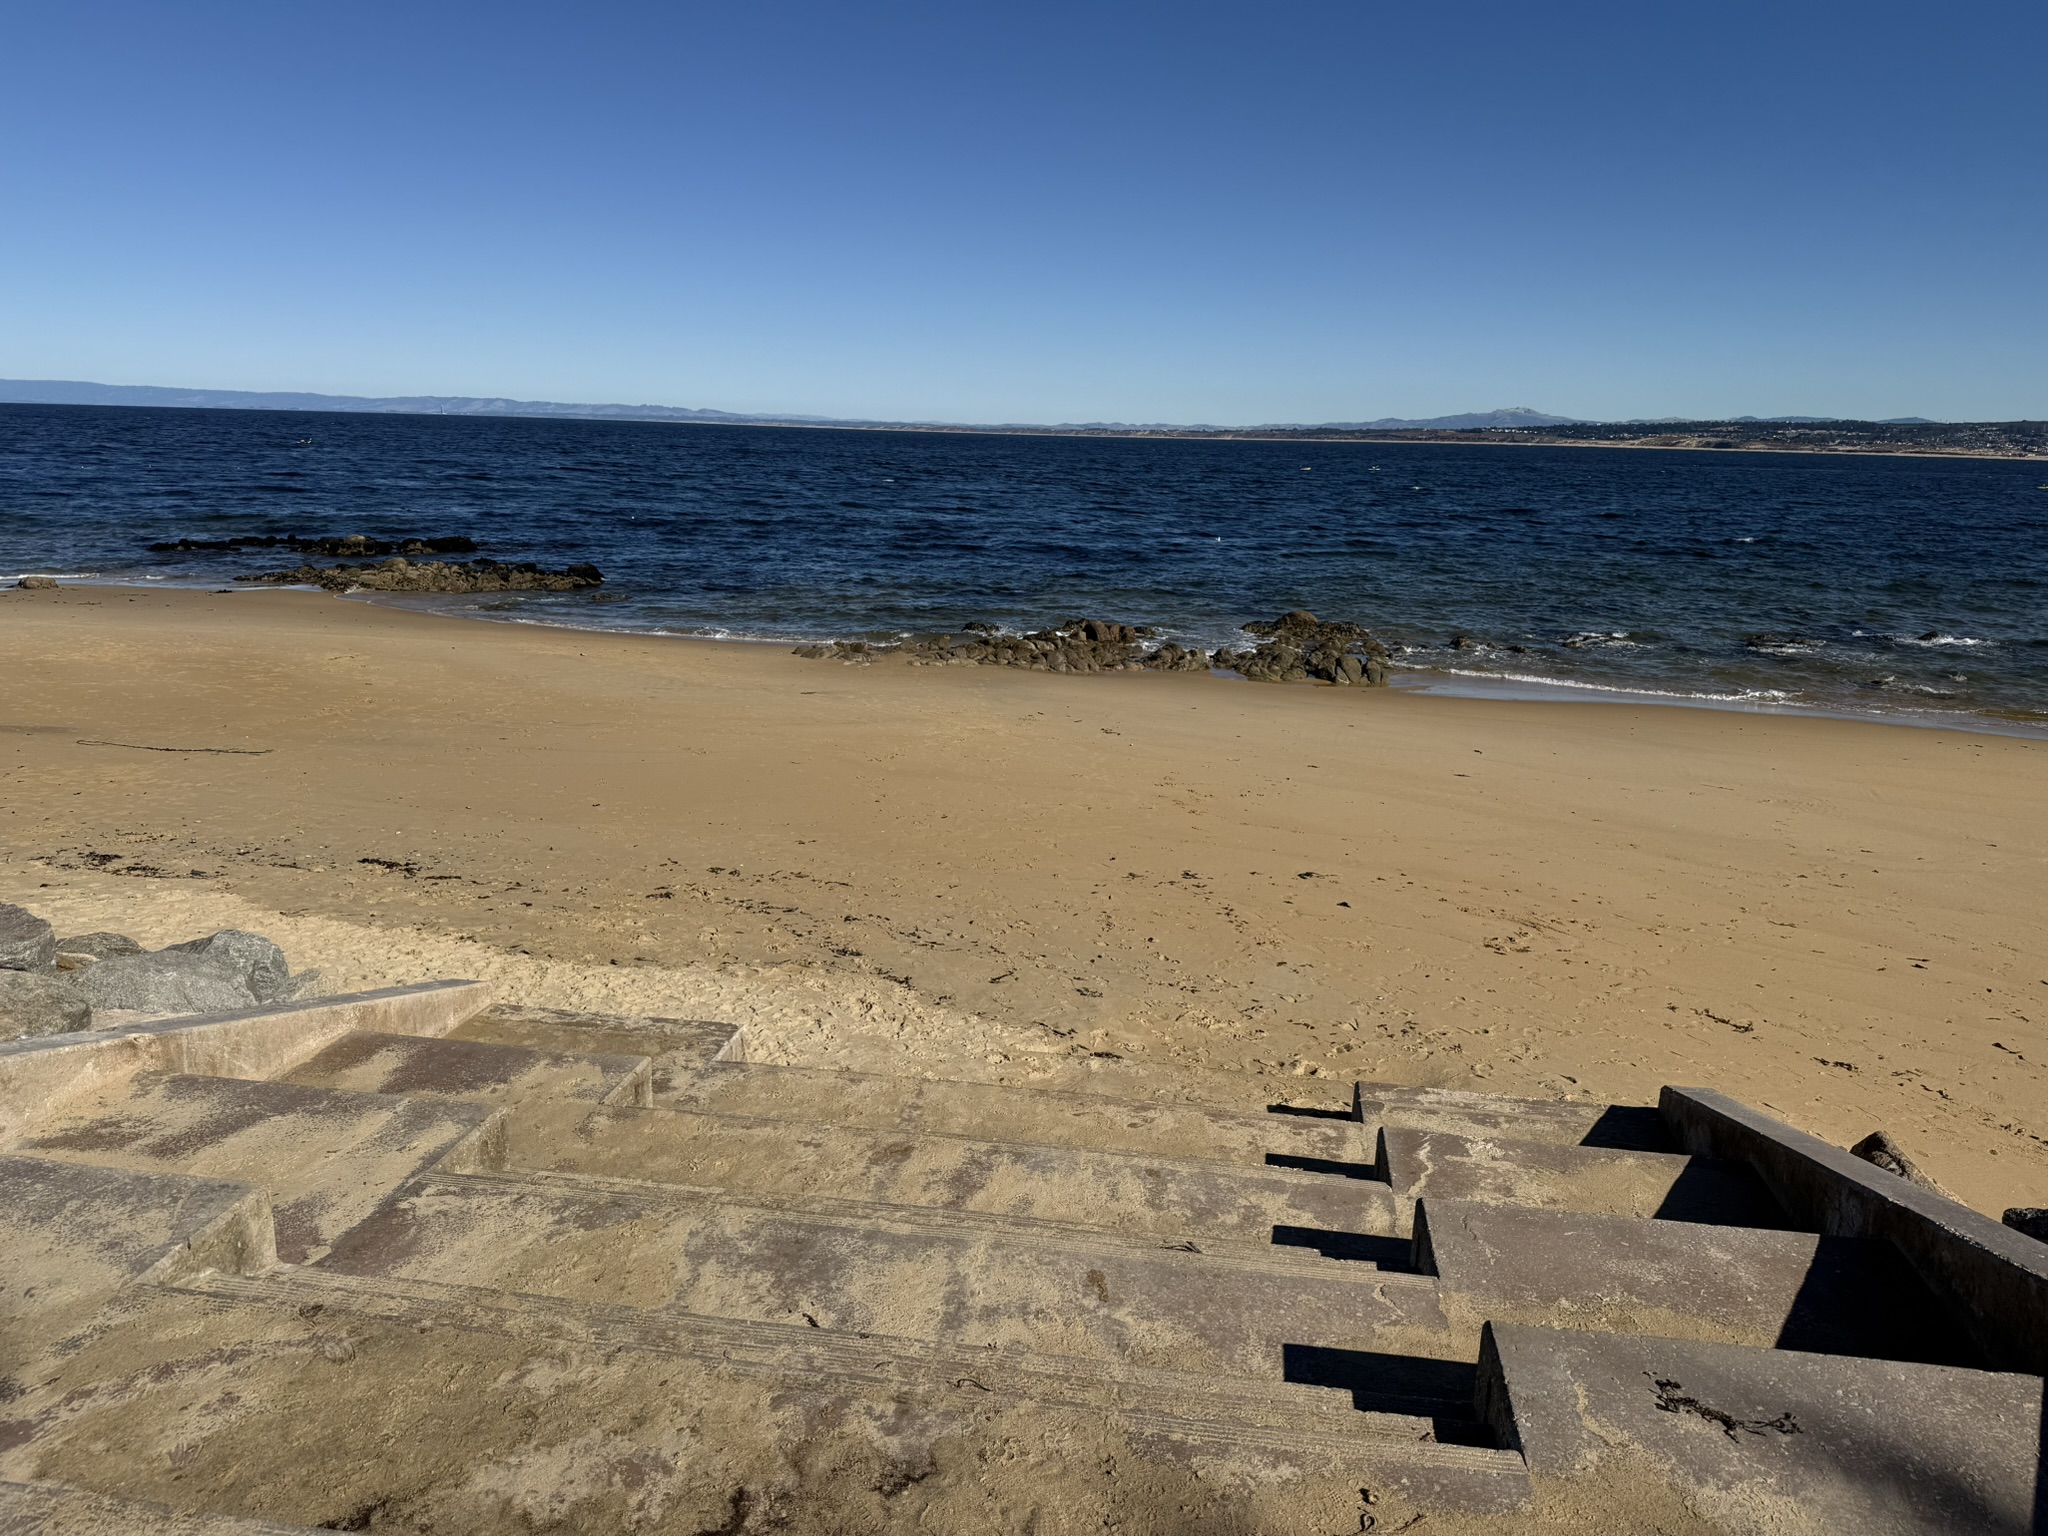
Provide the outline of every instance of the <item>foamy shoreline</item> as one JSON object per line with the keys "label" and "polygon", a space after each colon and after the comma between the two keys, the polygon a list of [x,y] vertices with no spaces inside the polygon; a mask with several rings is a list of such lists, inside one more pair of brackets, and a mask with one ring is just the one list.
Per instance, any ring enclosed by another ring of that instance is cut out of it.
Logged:
{"label": "foamy shoreline", "polygon": [[[2015,720],[1984,712],[1914,708],[1908,704],[1864,709],[1760,693],[1738,694],[1694,693],[1629,686],[1625,684],[1423,665],[1405,661],[1398,650],[1390,663],[1394,688],[1411,693],[1478,700],[1636,705],[1726,711],[1750,715],[1843,720],[2048,741],[2048,721]],[[462,608],[449,598],[410,599],[381,593],[351,592],[343,599],[426,616],[600,635],[637,636],[697,643],[782,649],[818,642],[819,636],[689,632],[671,629],[569,623],[558,619]],[[311,587],[222,587],[216,582],[176,578],[108,580],[84,573],[38,573],[55,575],[65,586],[122,590],[201,592],[240,597],[256,591],[319,592]],[[1212,670],[1209,677],[1234,684],[1247,681],[1231,673]],[[1214,637],[1202,637],[1200,644],[1215,645]]]}

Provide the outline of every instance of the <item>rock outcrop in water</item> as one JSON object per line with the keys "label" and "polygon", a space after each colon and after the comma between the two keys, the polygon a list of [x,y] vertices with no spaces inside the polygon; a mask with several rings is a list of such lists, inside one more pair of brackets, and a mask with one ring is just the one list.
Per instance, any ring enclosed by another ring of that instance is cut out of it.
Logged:
{"label": "rock outcrop in water", "polygon": [[376,564],[317,566],[307,563],[291,569],[238,575],[233,579],[239,583],[318,586],[329,591],[357,590],[429,593],[468,593],[510,591],[577,591],[599,586],[605,580],[596,566],[582,562],[558,571],[544,570],[532,562],[510,564],[484,558],[468,562],[413,562],[400,555]]}
{"label": "rock outcrop in water", "polygon": [[1244,629],[1265,641],[1252,649],[1209,653],[1170,642],[1147,646],[1156,630],[1108,621],[1077,618],[1051,629],[1025,634],[1003,634],[986,624],[968,624],[958,633],[924,634],[889,642],[839,641],[795,647],[797,656],[862,663],[897,654],[916,664],[1009,666],[1059,673],[1093,673],[1134,670],[1202,672],[1215,668],[1235,671],[1254,681],[1319,681],[1342,685],[1384,686],[1387,679],[1387,649],[1360,625],[1324,622],[1302,610],[1271,621],[1247,624]]}
{"label": "rock outcrop in water", "polygon": [[1339,685],[1385,686],[1387,678],[1388,649],[1361,625],[1323,620],[1305,610],[1294,610],[1273,621],[1247,623],[1245,630],[1264,642],[1246,651],[1218,651],[1213,659],[1216,667],[1236,671],[1250,680],[1282,682],[1323,681]]}
{"label": "rock outcrop in water", "polygon": [[1002,634],[987,624],[967,624],[961,632],[914,635],[897,642],[844,641],[798,647],[795,654],[808,657],[860,662],[891,654],[901,655],[916,664],[1009,666],[1061,673],[1089,673],[1145,669],[1169,649],[1178,656],[1201,657],[1201,653],[1163,646],[1149,652],[1142,643],[1155,631],[1109,621],[1074,619],[1054,628],[1022,635]]}
{"label": "rock outcrop in water", "polygon": [[306,538],[288,533],[231,537],[218,540],[184,538],[153,543],[147,547],[155,553],[235,553],[246,549],[285,548],[308,554],[332,557],[378,558],[394,555],[413,557],[424,555],[475,553],[481,547],[469,536],[401,537],[383,541],[363,534]]}

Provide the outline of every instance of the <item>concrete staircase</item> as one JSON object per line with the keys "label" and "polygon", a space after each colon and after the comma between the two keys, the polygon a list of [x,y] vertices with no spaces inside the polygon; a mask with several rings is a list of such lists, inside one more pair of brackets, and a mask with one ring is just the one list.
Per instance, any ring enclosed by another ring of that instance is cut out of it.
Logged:
{"label": "concrete staircase", "polygon": [[[2042,1531],[2042,1368],[2048,1364],[2048,1249],[1703,1090],[1667,1090],[1659,1107],[1586,1106],[1361,1083],[1346,1102],[1271,1105],[1259,1079],[1054,1063],[1023,1084],[1011,1065],[957,1063],[928,1078],[750,1063],[729,1027],[493,1005],[475,984],[446,984],[0,1048],[0,1533],[89,1529],[93,1520],[225,1529],[652,1529],[740,1531],[777,1500],[783,1529],[944,1527],[959,1499],[1009,1498],[972,1519],[977,1528],[1099,1528],[1104,1508],[1128,1528],[1192,1529],[1189,1499],[1248,1528],[1311,1529],[1340,1491],[1361,1529],[1413,1514],[1538,1521],[1550,1481],[1651,1476],[1730,1530]],[[1116,1505],[1136,1468],[1150,1494]]]}

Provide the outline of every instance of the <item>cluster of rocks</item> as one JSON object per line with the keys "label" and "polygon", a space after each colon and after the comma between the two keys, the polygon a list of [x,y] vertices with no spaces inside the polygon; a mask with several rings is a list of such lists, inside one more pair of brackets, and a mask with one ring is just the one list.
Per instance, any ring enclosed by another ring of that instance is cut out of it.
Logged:
{"label": "cluster of rocks", "polygon": [[270,534],[231,537],[219,540],[183,538],[149,544],[151,553],[233,553],[247,549],[286,548],[309,554],[332,557],[379,558],[393,555],[416,556],[476,552],[480,546],[470,536],[398,537],[387,541],[360,534],[308,538],[290,534]]}
{"label": "cluster of rocks", "polygon": [[915,664],[994,665],[1061,673],[1092,673],[1145,670],[1183,672],[1230,670],[1256,681],[1322,681],[1340,684],[1385,685],[1387,649],[1359,625],[1321,622],[1312,614],[1299,610],[1274,621],[1243,626],[1264,642],[1247,650],[1210,652],[1169,642],[1151,643],[1157,630],[1102,620],[1072,619],[1052,628],[1024,634],[1004,634],[988,623],[969,623],[956,633],[921,634],[890,642],[838,641],[796,647],[797,656],[862,663],[887,655],[901,655]]}
{"label": "cluster of rocks", "polygon": [[395,592],[468,593],[510,591],[575,591],[600,586],[605,578],[596,566],[581,562],[556,571],[545,570],[533,562],[508,563],[482,558],[467,562],[428,561],[416,563],[401,555],[373,564],[339,564],[323,567],[307,563],[291,569],[237,575],[234,580],[240,583],[317,586],[330,591],[365,590]]}
{"label": "cluster of rocks", "polygon": [[319,972],[293,973],[280,946],[259,934],[230,929],[151,952],[128,936],[104,931],[59,938],[49,922],[18,906],[0,903],[0,1041],[91,1029],[97,1016],[112,1013],[118,1018],[219,1012],[252,1007],[317,994]]}
{"label": "cluster of rocks", "polygon": [[1070,619],[1055,627],[1026,634],[1004,634],[989,624],[969,623],[956,633],[919,634],[894,642],[848,641],[798,647],[795,653],[805,657],[861,662],[883,655],[900,654],[915,664],[961,664],[1007,666],[1061,673],[1092,673],[1178,666],[1182,657],[1193,658],[1194,669],[1206,668],[1206,656],[1173,645],[1145,646],[1155,631],[1142,627],[1092,619]]}
{"label": "cluster of rocks", "polygon": [[1323,620],[1305,610],[1294,610],[1273,621],[1247,623],[1243,629],[1263,642],[1249,650],[1216,652],[1215,666],[1233,671],[1253,680],[1283,682],[1323,681],[1339,685],[1385,686],[1388,678],[1388,649],[1361,625]]}

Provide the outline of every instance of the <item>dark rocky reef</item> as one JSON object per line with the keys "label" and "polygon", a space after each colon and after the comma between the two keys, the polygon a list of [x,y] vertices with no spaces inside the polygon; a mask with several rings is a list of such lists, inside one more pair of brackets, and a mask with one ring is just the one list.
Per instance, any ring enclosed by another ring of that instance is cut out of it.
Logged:
{"label": "dark rocky reef", "polygon": [[220,540],[182,539],[152,543],[148,550],[159,553],[233,553],[248,549],[286,548],[308,554],[330,557],[380,558],[396,555],[411,557],[475,552],[481,547],[468,536],[402,537],[382,541],[363,534],[306,538],[291,533],[232,537]]}
{"label": "dark rocky reef", "polygon": [[1388,649],[1361,625],[1320,619],[1306,610],[1295,610],[1275,620],[1244,624],[1245,631],[1263,642],[1249,650],[1216,652],[1214,666],[1235,671],[1251,680],[1281,682],[1323,681],[1339,685],[1386,686]]}
{"label": "dark rocky reef", "polygon": [[240,583],[317,586],[330,591],[366,590],[396,592],[468,593],[510,591],[577,591],[599,586],[605,578],[593,564],[576,564],[559,571],[548,571],[531,562],[508,564],[485,558],[467,562],[413,562],[400,555],[373,565],[340,564],[323,567],[307,563],[291,569],[238,575],[233,579]]}
{"label": "dark rocky reef", "polygon": [[[1101,620],[1073,619],[1051,629],[1020,635],[1001,634],[991,625],[975,623],[964,626],[961,632],[914,635],[895,642],[846,641],[797,647],[796,655],[861,663],[883,655],[900,654],[916,664],[963,664],[1009,666],[1062,673],[1092,673],[1167,667],[1173,661],[1175,669],[1202,670],[1208,665],[1203,654],[1168,645],[1149,650],[1142,643],[1155,632],[1148,629]],[[1180,658],[1194,658],[1192,666],[1179,665]]]}
{"label": "dark rocky reef", "polygon": [[796,647],[797,656],[861,663],[898,654],[914,664],[997,665],[1061,673],[1094,673],[1137,670],[1204,672],[1214,667],[1234,671],[1255,681],[1323,681],[1337,685],[1385,685],[1387,649],[1359,625],[1319,621],[1314,615],[1299,610],[1274,621],[1245,625],[1246,631],[1265,640],[1249,650],[1209,653],[1170,642],[1148,645],[1156,630],[1095,619],[1073,619],[1051,629],[1018,635],[1000,633],[991,625],[972,622],[958,632],[917,635],[889,642],[839,641]]}

